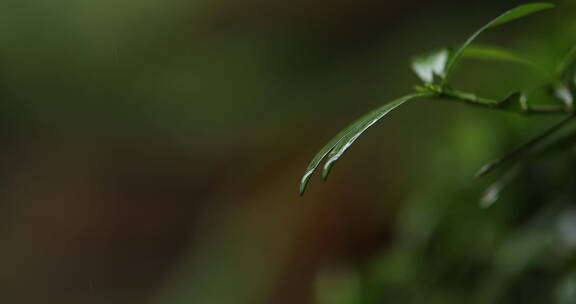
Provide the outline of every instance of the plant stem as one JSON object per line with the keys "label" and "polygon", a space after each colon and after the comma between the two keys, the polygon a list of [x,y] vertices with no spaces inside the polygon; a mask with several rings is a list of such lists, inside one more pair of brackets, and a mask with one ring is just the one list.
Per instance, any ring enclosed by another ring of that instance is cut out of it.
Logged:
{"label": "plant stem", "polygon": [[[531,106],[524,103],[520,107],[516,108],[507,107],[507,100],[502,101],[481,97],[474,94],[457,90],[445,89],[436,95],[441,99],[461,101],[471,105],[492,109],[524,114],[559,114],[574,113],[574,109],[571,108],[564,105],[549,105]],[[519,98],[525,98],[521,96],[517,96]]]}

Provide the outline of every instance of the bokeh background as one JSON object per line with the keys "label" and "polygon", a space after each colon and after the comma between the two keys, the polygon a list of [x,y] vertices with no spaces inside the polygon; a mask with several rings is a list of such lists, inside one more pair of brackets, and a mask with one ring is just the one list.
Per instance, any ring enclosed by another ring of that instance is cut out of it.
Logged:
{"label": "bokeh background", "polygon": [[[305,197],[298,197],[298,180],[311,157],[340,129],[360,115],[411,90],[418,81],[409,68],[411,57],[440,47],[458,44],[477,28],[505,10],[526,1],[500,0],[380,0],[212,1],[204,0],[1,0],[0,5],[0,162],[2,175],[0,209],[0,303],[293,304],[458,303],[576,303],[575,251],[576,245],[576,166],[573,149],[532,162],[492,208],[479,208],[478,201],[494,177],[475,181],[473,175],[480,166],[555,122],[559,117],[524,117],[435,101],[409,103],[365,134],[336,167],[328,184],[315,177]],[[515,49],[549,66],[576,41],[576,9],[574,1],[556,1],[562,8],[518,21],[483,35],[480,42]],[[468,61],[458,69],[456,81],[461,87],[496,98],[541,81],[527,69],[508,64]]]}

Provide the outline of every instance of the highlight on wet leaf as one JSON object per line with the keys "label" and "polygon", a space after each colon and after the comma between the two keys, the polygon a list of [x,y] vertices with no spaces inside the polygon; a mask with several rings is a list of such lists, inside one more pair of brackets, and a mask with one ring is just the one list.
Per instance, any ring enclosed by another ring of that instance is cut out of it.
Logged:
{"label": "highlight on wet leaf", "polygon": [[326,180],[334,164],[349,148],[365,131],[389,113],[406,102],[413,99],[420,98],[432,97],[433,95],[429,93],[415,93],[413,94],[407,95],[383,106],[367,114],[356,123],[352,125],[352,127],[349,131],[336,145],[330,152],[325,163],[322,176]]}
{"label": "highlight on wet leaf", "polygon": [[309,165],[301,181],[300,188],[300,193],[303,194],[312,175],[323,160],[327,157],[323,170],[323,178],[326,179],[334,164],[344,153],[366,130],[392,111],[409,100],[420,98],[431,97],[432,95],[428,93],[414,93],[400,98],[384,105],[376,109],[362,117],[343,130],[326,145],[321,150],[314,158]]}

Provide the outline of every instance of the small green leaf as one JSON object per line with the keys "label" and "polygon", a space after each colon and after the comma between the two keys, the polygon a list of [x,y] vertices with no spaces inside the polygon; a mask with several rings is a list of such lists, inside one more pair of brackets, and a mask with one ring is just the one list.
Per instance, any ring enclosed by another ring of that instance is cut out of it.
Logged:
{"label": "small green leaf", "polygon": [[468,38],[462,46],[454,52],[454,55],[449,60],[445,72],[445,77],[442,84],[446,85],[453,69],[465,51],[480,34],[487,30],[520,18],[542,10],[549,9],[555,7],[552,3],[533,3],[519,6],[511,10],[506,12],[493,20],[481,28]]}
{"label": "small green leaf", "polygon": [[390,103],[384,105],[357,120],[339,133],[326,145],[315,156],[307,168],[304,175],[301,180],[300,187],[300,194],[303,195],[306,189],[312,175],[323,160],[329,155],[330,164],[324,168],[324,177],[327,177],[328,172],[334,163],[350,146],[363,132],[387,114],[399,106],[408,101],[413,99],[420,98],[433,97],[432,93],[423,92],[421,93],[416,93],[405,96]]}
{"label": "small green leaf", "polygon": [[449,50],[443,49],[420,57],[416,57],[412,62],[412,69],[419,77],[424,83],[434,83],[436,77],[444,78],[444,76],[446,65],[448,61],[449,55]]}
{"label": "small green leaf", "polygon": [[394,101],[384,105],[365,115],[358,121],[352,125],[350,130],[336,145],[329,154],[324,166],[323,173],[323,178],[326,179],[335,163],[348,149],[366,130],[392,111],[401,105],[410,100],[418,98],[425,98],[435,96],[431,93],[416,93],[407,95]]}

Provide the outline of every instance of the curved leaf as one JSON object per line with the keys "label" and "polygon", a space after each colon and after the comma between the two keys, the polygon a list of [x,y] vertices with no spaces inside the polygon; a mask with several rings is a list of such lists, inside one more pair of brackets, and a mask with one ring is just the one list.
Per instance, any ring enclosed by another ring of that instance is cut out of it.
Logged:
{"label": "curved leaf", "polygon": [[486,175],[499,168],[503,166],[511,163],[521,158],[552,136],[569,124],[572,120],[576,118],[576,114],[573,114],[558,123],[534,138],[516,148],[516,149],[504,156],[484,166],[477,172],[476,177],[478,178]]}
{"label": "curved leaf", "polygon": [[[412,99],[430,97],[434,95],[430,93],[416,93],[405,96],[390,103],[386,104],[364,116],[360,118],[340,132],[325,145],[316,155],[310,163],[307,168],[304,175],[301,180],[300,185],[300,195],[303,195],[306,189],[311,177],[324,158],[330,154],[329,158],[331,166],[349,147],[363,132],[391,111],[406,102]],[[327,177],[326,168],[325,166],[325,177]]]}
{"label": "curved leaf", "polygon": [[548,3],[534,3],[519,6],[506,12],[493,20],[481,28],[468,38],[465,42],[454,54],[449,61],[446,68],[446,76],[442,84],[446,84],[455,65],[465,51],[480,34],[487,30],[520,18],[542,10],[553,8],[555,5]]}
{"label": "curved leaf", "polygon": [[306,170],[304,175],[301,180],[300,187],[300,194],[303,195],[305,191],[311,177],[315,171],[322,161],[328,154],[338,143],[352,128],[352,126],[356,124],[359,120],[352,124],[341,131],[324,146],[316,155],[309,164]]}
{"label": "curved leaf", "polygon": [[471,59],[494,60],[523,64],[531,66],[536,65],[531,60],[521,55],[509,50],[497,47],[480,45],[471,45],[465,49],[464,53],[462,54],[463,58]]}
{"label": "curved leaf", "polygon": [[446,67],[449,57],[449,52],[447,49],[443,49],[431,53],[424,56],[414,58],[412,62],[412,67],[413,71],[417,74],[422,81],[426,83],[434,83],[435,76],[444,77]]}
{"label": "curved leaf", "polygon": [[556,6],[551,3],[530,3],[532,4],[527,4],[519,6],[513,9],[506,12],[497,18],[490,22],[487,26],[489,28],[495,27],[505,23],[507,23],[523,17],[546,9],[554,8]]}
{"label": "curved leaf", "polygon": [[559,63],[557,66],[558,77],[559,76],[560,78],[564,78],[569,75],[567,75],[570,69],[574,64],[576,60],[576,45],[574,45]]}
{"label": "curved leaf", "polygon": [[326,180],[332,168],[335,163],[348,149],[366,130],[377,122],[390,112],[406,102],[413,99],[431,97],[435,95],[431,93],[415,93],[413,94],[407,95],[380,107],[362,117],[359,121],[352,125],[349,131],[336,145],[329,154],[323,169],[323,178]]}

